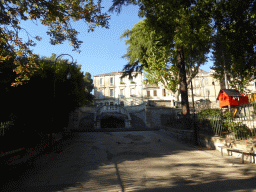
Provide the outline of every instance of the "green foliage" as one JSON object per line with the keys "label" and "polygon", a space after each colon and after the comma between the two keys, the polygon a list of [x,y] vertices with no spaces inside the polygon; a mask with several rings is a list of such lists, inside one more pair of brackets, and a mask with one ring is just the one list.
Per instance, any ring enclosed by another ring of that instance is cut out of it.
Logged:
{"label": "green foliage", "polygon": [[253,11],[253,7],[255,7],[255,0],[242,1],[236,0],[232,0],[230,1],[221,1],[214,6],[212,10],[214,20],[217,31],[213,40],[213,56],[214,64],[213,68],[215,71],[215,77],[222,81],[224,78],[224,69],[226,66],[227,76],[231,87],[243,91],[246,85],[252,80],[252,76],[255,75],[255,64],[256,66],[255,57],[256,59],[255,50],[256,39],[255,34],[256,25],[254,15],[255,17],[255,11]]}
{"label": "green foliage", "polygon": [[230,111],[226,111],[223,115],[223,125],[225,130],[230,130],[230,127],[232,123],[231,121],[233,118],[232,113]]}
{"label": "green foliage", "polygon": [[253,112],[252,110],[253,115],[256,115],[256,105],[253,106]]}
{"label": "green foliage", "polygon": [[197,115],[200,119],[204,119],[215,116],[219,116],[221,117],[223,116],[221,110],[219,109],[203,109],[205,110],[201,110]]}
{"label": "green foliage", "polygon": [[[213,49],[213,58],[214,63],[215,77],[222,82],[224,79],[224,69],[226,68],[228,79],[232,87],[243,91],[245,87],[252,79],[256,74],[256,51],[255,47],[256,43],[256,24],[255,20],[256,14],[255,10],[256,4],[256,0],[234,0],[224,1],[208,0],[188,1],[184,0],[180,1],[152,0],[113,0],[113,4],[109,10],[120,13],[122,5],[132,4],[140,6],[139,17],[145,17],[148,21],[148,27],[154,29],[152,30],[157,36],[153,39],[157,41],[157,45],[166,46],[168,51],[173,48],[173,52],[170,56],[171,63],[175,64],[178,52],[182,46],[184,49],[184,55],[186,59],[186,63],[193,66],[193,62],[201,64],[207,61],[206,55],[210,47]],[[154,53],[160,53],[164,50],[162,48],[150,46]],[[156,54],[154,56],[161,63],[160,57]],[[143,65],[140,60],[134,60],[137,66],[139,62]],[[158,67],[159,71],[166,68]],[[162,60],[170,58],[168,57],[162,57]],[[142,49],[138,45],[137,50]],[[154,74],[152,70],[148,74]],[[130,69],[135,69],[135,67],[130,67]],[[189,71],[188,64],[186,69]],[[137,55],[141,55],[139,51]],[[168,46],[172,47],[169,50]],[[133,56],[130,60],[133,61]]]}
{"label": "green foliage", "polygon": [[[55,66],[54,64],[56,56],[54,53],[50,58],[43,57],[36,60],[37,64],[41,67],[36,71],[27,83],[22,86],[14,87],[16,88],[10,86],[12,81],[15,77],[15,72],[13,78],[0,84],[1,88],[1,92],[4,98],[2,101],[2,106],[7,106],[1,108],[1,114],[6,114],[1,116],[0,122],[11,120],[13,121],[17,129],[21,129],[28,133],[32,131],[48,133],[61,131],[68,125],[69,115],[76,107],[92,103],[93,97],[91,93],[92,87],[92,81],[90,73],[86,73],[86,77],[81,71],[81,66],[79,65],[73,64],[69,66],[71,73],[71,79],[66,79],[66,71],[68,67],[66,64],[66,60],[59,58],[57,62],[55,78],[55,88],[54,85],[54,74]],[[13,68],[7,68],[11,65],[6,65],[7,69],[2,66],[1,70],[9,71]],[[19,60],[23,61],[24,57]]]}
{"label": "green foliage", "polygon": [[202,15],[209,15],[206,8],[194,6],[187,9],[183,7],[183,2],[160,0],[156,1],[152,0],[141,0],[139,3],[141,9],[139,15],[147,18],[133,27],[131,31],[127,30],[121,37],[129,37],[129,39],[125,42],[129,44],[127,54],[123,56],[129,60],[128,64],[123,69],[130,75],[133,70],[144,70],[149,83],[158,85],[160,84],[169,90],[175,92],[180,89],[182,104],[182,110],[184,115],[189,115],[189,109],[187,89],[187,85],[197,73],[199,66],[205,63],[207,59],[206,55],[209,54],[212,29],[210,25],[211,21],[210,17],[206,17],[202,18]]}
{"label": "green foliage", "polygon": [[[124,68],[125,71],[139,70],[143,69],[146,73],[145,75],[149,83],[158,85],[158,83],[162,83],[166,89],[171,90],[175,92],[179,83],[178,78],[179,71],[177,59],[177,52],[180,46],[184,46],[184,54],[186,55],[187,61],[186,63],[187,73],[189,73],[189,82],[197,74],[199,66],[205,62],[206,57],[201,54],[206,54],[209,50],[209,46],[203,48],[200,55],[198,49],[193,45],[191,40],[194,34],[187,36],[187,31],[185,35],[176,34],[174,31],[169,33],[168,36],[162,36],[160,31],[150,24],[150,20],[148,18],[141,21],[139,21],[131,30],[127,30],[122,34],[120,38],[130,38],[124,43],[129,45],[127,52],[123,57],[127,59],[129,62]],[[174,42],[183,42],[183,44],[181,45],[170,43],[171,44],[161,43],[162,39],[167,39],[175,38],[180,40]],[[204,30],[198,35],[202,38],[211,33],[211,30],[205,31]],[[201,49],[206,44],[205,40],[204,42],[200,42]],[[197,70],[191,70],[192,68]],[[185,31],[188,29],[183,29]],[[175,24],[178,26],[178,23]]]}
{"label": "green foliage", "polygon": [[237,139],[247,139],[252,136],[252,132],[251,131],[246,125],[242,124],[242,122],[238,122],[240,123],[233,123],[231,127],[231,129]]}
{"label": "green foliage", "polygon": [[233,117],[231,112],[230,111],[226,111],[224,114],[218,109],[206,109],[204,110],[203,110],[198,113],[198,117],[200,121],[200,124],[209,129],[216,129],[219,134],[223,132],[223,131],[232,132],[233,132],[236,139],[247,139],[247,138],[252,136],[252,132],[251,131],[246,125],[242,124],[242,122],[237,122],[239,123],[232,122]]}
{"label": "green foliage", "polygon": [[[105,13],[101,13],[101,0],[96,2],[93,0],[65,0],[61,1],[55,0],[48,1],[44,0],[36,1],[28,0],[30,1],[2,0],[0,6],[1,13],[0,14],[0,63],[13,59],[16,66],[15,71],[17,75],[12,85],[13,86],[21,85],[25,81],[29,80],[35,71],[40,68],[36,63],[36,55],[33,54],[31,47],[36,45],[34,41],[28,38],[25,42],[19,36],[21,30],[25,31],[29,38],[29,30],[21,28],[20,23],[23,21],[29,20],[40,23],[48,27],[47,33],[50,37],[50,42],[52,45],[61,44],[65,41],[68,40],[73,48],[73,50],[80,52],[79,48],[82,42],[77,37],[79,33],[76,29],[72,28],[71,22],[81,20],[88,24],[89,27],[88,32],[94,30],[96,26],[100,26],[108,28],[108,24],[109,16]],[[27,59],[26,63],[21,63],[16,57],[26,57]],[[7,47],[11,48],[8,54],[4,54],[3,50]],[[38,36],[34,37],[39,42],[42,38]]]}

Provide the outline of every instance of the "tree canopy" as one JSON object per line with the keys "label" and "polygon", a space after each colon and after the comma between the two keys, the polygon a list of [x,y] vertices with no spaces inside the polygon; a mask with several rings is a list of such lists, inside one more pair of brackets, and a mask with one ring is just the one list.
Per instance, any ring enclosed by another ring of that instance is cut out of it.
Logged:
{"label": "tree canopy", "polygon": [[[12,75],[9,79],[5,79],[4,76],[0,76],[0,87],[2,95],[1,122],[8,121],[13,121],[16,127],[25,129],[23,131],[29,131],[37,129],[38,132],[44,132],[48,133],[60,130],[64,127],[68,125],[69,115],[75,108],[92,103],[93,97],[91,93],[92,87],[92,81],[88,72],[84,75],[81,71],[81,66],[75,63],[71,64],[69,61],[70,66],[66,65],[66,60],[62,58],[58,58],[56,62],[55,87],[54,84],[54,76],[56,55],[54,54],[50,57],[45,57],[37,58],[36,62],[41,68],[33,74],[28,82],[22,86],[12,87],[10,85],[13,79],[15,79],[16,74],[12,72],[13,68],[9,67],[13,65],[6,65],[6,69],[0,64],[0,70]],[[66,73],[68,66],[71,73],[71,79],[67,79],[67,73]],[[52,119],[57,122],[55,130],[52,125]],[[25,58],[19,58],[20,62],[24,62]],[[13,67],[17,67],[14,64]],[[51,128],[51,130],[46,128]]]}
{"label": "tree canopy", "polygon": [[[129,71],[134,67],[138,70],[142,69],[147,73],[146,77],[148,78],[149,83],[153,83],[158,84],[160,81],[166,88],[175,92],[177,90],[178,80],[178,76],[177,47],[173,44],[174,45],[166,44],[167,45],[159,43],[159,42],[163,37],[157,34],[156,31],[149,23],[148,19],[144,19],[135,25],[131,30],[127,30],[121,35],[121,39],[128,38],[124,44],[129,45],[127,52],[123,57],[129,61],[125,68]],[[183,48],[186,56],[186,67],[187,71],[190,75],[189,82],[191,81],[191,78],[195,76],[199,67],[206,61],[206,56],[205,54],[209,52],[209,41],[205,41],[206,45],[204,45],[202,42],[200,47],[202,51],[203,50],[201,47],[205,46],[205,52],[199,52],[199,49],[194,46],[188,41],[184,40],[184,47],[187,46],[192,48],[190,49]],[[198,36],[202,37],[209,36],[211,32],[210,28],[207,32],[203,32]]]}
{"label": "tree canopy", "polygon": [[[18,74],[15,80],[12,84],[12,86],[16,86],[22,84],[22,82],[27,81],[39,67],[35,62],[36,58],[31,49],[35,44],[34,39],[41,40],[41,37],[37,36],[32,39],[24,40],[20,38],[19,33],[21,30],[25,30],[29,37],[29,30],[21,28],[20,23],[22,21],[31,20],[36,22],[39,21],[43,25],[48,26],[48,31],[47,33],[50,37],[50,43],[53,45],[60,44],[67,40],[69,41],[71,46],[73,46],[74,50],[80,52],[79,48],[82,42],[77,37],[79,32],[72,27],[72,21],[83,20],[89,27],[88,32],[94,30],[96,26],[100,26],[108,28],[108,24],[109,16],[105,13],[101,13],[101,0],[96,1],[92,0],[50,0],[52,1],[42,0],[38,1],[32,0],[24,0],[20,1],[16,0],[2,0],[0,4],[0,61],[1,63],[12,58],[16,66],[15,71]],[[21,63],[17,58],[19,57],[27,57],[27,63]]]}
{"label": "tree canopy", "polygon": [[[211,0],[207,1],[203,0],[178,1],[154,0],[114,0],[112,7],[108,10],[111,12],[116,11],[118,14],[121,10],[122,5],[132,4],[140,6],[139,16],[147,18],[147,26],[157,35],[155,39],[163,46],[171,49],[170,60],[173,65],[177,64],[179,71],[179,79],[181,91],[182,105],[187,104],[187,95],[186,70],[188,71],[190,67],[196,67],[192,64],[201,64],[207,61],[206,54],[213,48],[215,61],[213,68],[216,72],[215,77],[222,81],[225,68],[228,72],[230,80],[232,86],[236,86],[239,84],[241,89],[251,78],[256,71],[255,68],[256,51],[255,46],[256,41],[255,26],[256,0],[250,0],[246,1],[240,0],[231,0],[227,1],[223,0]],[[135,67],[147,59],[140,60],[131,60],[131,48],[125,56],[128,60],[133,61],[124,66],[126,70],[142,69],[144,67]],[[154,55],[162,54],[162,59],[166,58],[159,48],[154,48]],[[161,71],[162,62],[159,60],[157,69]],[[147,68],[155,66],[151,63]],[[151,71],[152,77],[156,72]]]}
{"label": "tree canopy", "polygon": [[227,77],[230,83],[231,87],[236,88],[242,91],[245,87],[248,82],[254,79],[253,76],[256,72],[255,68],[256,64],[256,51],[255,47],[256,43],[256,24],[255,20],[256,8],[256,2],[253,0],[244,1],[238,0],[233,0],[229,1],[221,1],[215,4],[213,8],[213,16],[215,23],[216,32],[213,39],[213,58],[214,64],[213,68],[215,71],[215,77],[221,80],[225,79],[224,78],[224,68],[227,72]]}
{"label": "tree canopy", "polygon": [[[125,70],[129,71],[134,70],[135,66],[142,65],[140,69],[143,69],[149,73],[150,82],[162,82],[166,88],[173,90],[177,89],[178,82],[180,83],[180,87],[182,102],[186,107],[184,106],[183,114],[189,114],[188,100],[187,95],[187,86],[186,69],[191,71],[191,76],[195,76],[197,70],[192,71],[192,68],[196,69],[206,61],[206,55],[210,52],[210,47],[212,28],[210,24],[210,18],[202,18],[201,16],[202,6],[200,9],[195,6],[188,9],[178,4],[174,4],[173,1],[159,1],[155,2],[151,1],[142,1],[145,7],[143,7],[141,14],[146,16],[145,21],[137,25],[130,32],[129,30],[124,33],[122,37],[131,37],[126,43],[130,45],[125,56],[130,62],[125,66]],[[203,10],[206,15],[208,10]],[[151,4],[154,6],[149,6]]]}

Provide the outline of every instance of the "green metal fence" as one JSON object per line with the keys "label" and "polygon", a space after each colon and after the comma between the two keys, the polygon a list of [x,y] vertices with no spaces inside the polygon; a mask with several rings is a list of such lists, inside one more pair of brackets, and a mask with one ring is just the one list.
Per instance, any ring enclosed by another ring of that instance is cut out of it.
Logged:
{"label": "green metal fence", "polygon": [[215,135],[229,137],[239,140],[245,140],[256,137],[256,103],[250,103],[250,104],[238,106],[233,108],[231,108],[229,117],[225,116],[226,115],[209,116],[205,118],[198,118],[199,125],[203,131],[204,132],[206,132],[206,130],[210,131]]}
{"label": "green metal fence", "polygon": [[216,135],[223,136],[224,130],[224,125],[223,118],[220,116],[209,116],[211,117],[203,118],[197,118],[198,126],[200,132],[204,134]]}

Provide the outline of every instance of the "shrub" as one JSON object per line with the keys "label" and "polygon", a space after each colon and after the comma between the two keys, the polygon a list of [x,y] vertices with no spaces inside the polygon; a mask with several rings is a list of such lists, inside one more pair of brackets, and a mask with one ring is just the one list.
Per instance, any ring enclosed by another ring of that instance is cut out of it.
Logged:
{"label": "shrub", "polygon": [[232,133],[233,131],[236,138],[237,139],[247,139],[247,138],[252,136],[252,132],[251,131],[246,125],[242,124],[242,122],[238,122],[240,123],[233,123],[231,127]]}
{"label": "shrub", "polygon": [[201,110],[197,115],[199,118],[200,119],[204,119],[215,116],[221,116],[222,118],[222,114],[220,109],[203,109],[205,110]]}

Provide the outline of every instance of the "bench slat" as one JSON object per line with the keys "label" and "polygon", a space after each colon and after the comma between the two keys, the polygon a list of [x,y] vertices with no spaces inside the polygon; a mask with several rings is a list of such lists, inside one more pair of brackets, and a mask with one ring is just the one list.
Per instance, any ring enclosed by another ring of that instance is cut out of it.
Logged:
{"label": "bench slat", "polygon": [[[223,149],[227,149],[228,155],[229,157],[229,152],[231,152],[231,156],[232,156],[232,152],[241,153],[242,155],[242,163],[244,163],[244,155],[250,155],[250,161],[252,163],[256,162],[255,161],[255,156],[256,154],[254,152],[250,152],[244,151],[240,149],[236,149],[230,148],[226,146],[217,146],[221,148],[221,153],[223,157]],[[253,157],[253,158],[252,162],[251,161],[251,157]]]}

